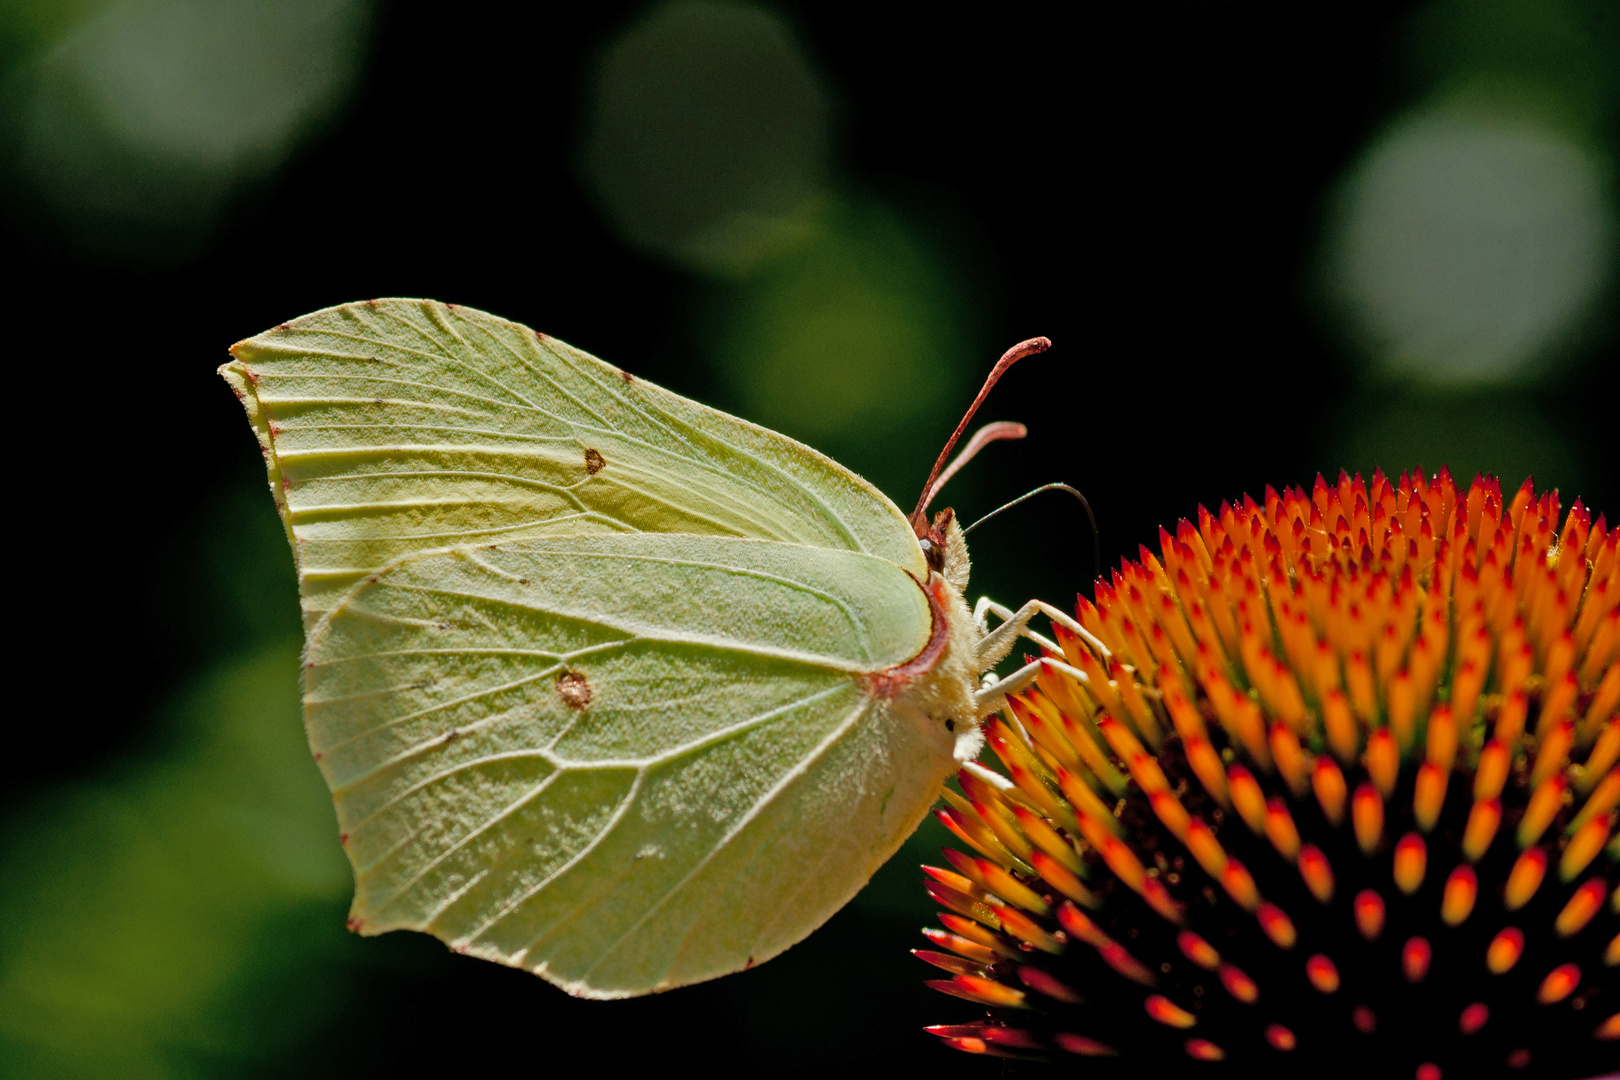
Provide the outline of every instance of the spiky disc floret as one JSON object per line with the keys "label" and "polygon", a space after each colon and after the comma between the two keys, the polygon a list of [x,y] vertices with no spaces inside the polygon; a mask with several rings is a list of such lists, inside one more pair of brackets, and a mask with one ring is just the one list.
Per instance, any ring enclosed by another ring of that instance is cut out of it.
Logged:
{"label": "spiky disc floret", "polygon": [[1620,800],[1620,586],[1616,535],[1576,502],[1561,522],[1557,493],[1536,496],[1529,481],[1507,502],[1497,481],[1479,478],[1463,493],[1444,470],[1436,477],[1348,478],[1205,511],[1099,585],[1072,625],[1055,622],[1037,680],[985,726],[1005,773],[970,765],[939,815],[970,852],[946,851],[949,868],[927,868],[929,892],[946,910],[921,957],[950,974],[931,985],[989,1008],[980,1020],[929,1029],[964,1051],[1088,1062],[1087,1075],[1373,1075],[1433,1080],[1494,1075],[1586,1076],[1620,1063],[1620,890],[1614,887],[1620,840],[1609,840]]}

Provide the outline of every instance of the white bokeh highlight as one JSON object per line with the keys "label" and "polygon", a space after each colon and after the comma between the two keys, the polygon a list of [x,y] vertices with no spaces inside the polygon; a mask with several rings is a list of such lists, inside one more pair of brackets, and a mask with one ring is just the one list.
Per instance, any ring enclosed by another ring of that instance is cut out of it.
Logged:
{"label": "white bokeh highlight", "polygon": [[1533,120],[1437,106],[1411,113],[1378,136],[1345,181],[1328,252],[1329,284],[1356,324],[1356,336],[1373,362],[1387,373],[1437,385],[1503,384],[1530,376],[1576,332],[1603,290],[1612,262],[1615,228],[1599,162],[1575,140]]}
{"label": "white bokeh highlight", "polygon": [[356,85],[373,18],[374,0],[113,0],[0,83],[0,136],[6,154],[4,182],[24,197],[6,200],[12,213],[35,225],[42,216],[77,248],[143,261],[180,262],[204,250],[244,189],[272,177],[338,112]]}

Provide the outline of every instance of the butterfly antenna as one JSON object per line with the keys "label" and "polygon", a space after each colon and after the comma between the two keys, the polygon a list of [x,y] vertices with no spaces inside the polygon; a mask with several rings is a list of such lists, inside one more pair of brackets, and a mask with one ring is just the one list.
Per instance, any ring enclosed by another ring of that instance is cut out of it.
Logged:
{"label": "butterfly antenna", "polygon": [[1042,493],[1053,490],[1065,491],[1079,500],[1087,515],[1093,536],[1094,577],[1100,578],[1100,536],[1095,517],[1089,503],[1080,491],[1069,485],[1062,483],[1050,483],[1034,489],[1006,503],[978,519],[963,530],[964,536],[980,525],[1002,513]]}
{"label": "butterfly antenna", "polygon": [[[1025,357],[1043,352],[1051,347],[1050,339],[1043,337],[1035,337],[1019,343],[1005,352],[993,368],[981,389],[936,460],[923,489],[917,508],[911,516],[912,523],[919,536],[924,535],[927,528],[925,513],[933,495],[942,481],[940,475],[958,441],[987,395],[1003,374],[1016,362]],[[1005,434],[986,438],[980,445],[999,438],[1013,437]],[[970,445],[970,449],[976,452],[977,448]]]}
{"label": "butterfly antenna", "polygon": [[1020,439],[1027,436],[1027,428],[1021,422],[999,421],[984,426],[974,433],[966,447],[951,461],[926,492],[921,509],[924,513],[938,493],[953,476],[988,444],[1002,440]]}

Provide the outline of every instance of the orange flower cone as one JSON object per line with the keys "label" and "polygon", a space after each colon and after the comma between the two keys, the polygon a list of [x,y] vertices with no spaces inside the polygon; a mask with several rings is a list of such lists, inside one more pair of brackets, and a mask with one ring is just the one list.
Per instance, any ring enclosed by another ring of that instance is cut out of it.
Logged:
{"label": "orange flower cone", "polygon": [[1563,515],[1556,492],[1537,495],[1528,481],[1510,498],[1488,477],[1461,491],[1443,469],[1438,476],[1346,477],[1199,513],[1079,601],[1075,628],[1056,623],[1038,680],[985,725],[1001,771],[970,765],[938,815],[964,845],[926,873],[942,919],[919,956],[946,973],[930,985],[979,1006],[970,1019],[929,1029],[961,1051],[1084,1064],[1086,1076],[1372,1076],[1432,1080],[1503,1076],[1585,1077],[1620,1067],[1620,839],[1612,838],[1620,799],[1620,538],[1577,502]]}

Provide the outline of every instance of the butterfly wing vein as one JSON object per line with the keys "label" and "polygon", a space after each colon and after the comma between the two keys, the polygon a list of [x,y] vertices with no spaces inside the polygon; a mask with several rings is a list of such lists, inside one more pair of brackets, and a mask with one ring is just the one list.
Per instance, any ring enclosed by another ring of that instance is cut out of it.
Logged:
{"label": "butterfly wing vein", "polygon": [[927,573],[905,517],[869,484],[797,442],[676,396],[529,329],[465,308],[401,299],[327,309],[240,344],[222,373],[244,400],[298,567],[308,635],[305,706],[309,740],[334,795],[345,846],[357,873],[353,923],[366,933],[406,927],[432,932],[462,951],[530,969],[578,994],[619,997],[701,980],[762,961],[801,938],[846,901],[919,822],[952,761],[916,723],[867,691],[861,677],[913,658],[928,640],[933,614],[915,582]]}
{"label": "butterfly wing vein", "polygon": [[898,566],[866,554],[760,540],[688,535],[612,534],[534,539],[409,555],[369,576],[314,627],[306,663],[306,714],[310,736],[332,790],[358,881],[354,916],[368,932],[404,927],[431,931],[466,952],[535,970],[577,993],[610,996],[696,981],[764,960],[804,936],[847,900],[915,826],[949,764],[913,725],[866,692],[861,677],[913,657],[926,641],[931,616],[923,593]]}

